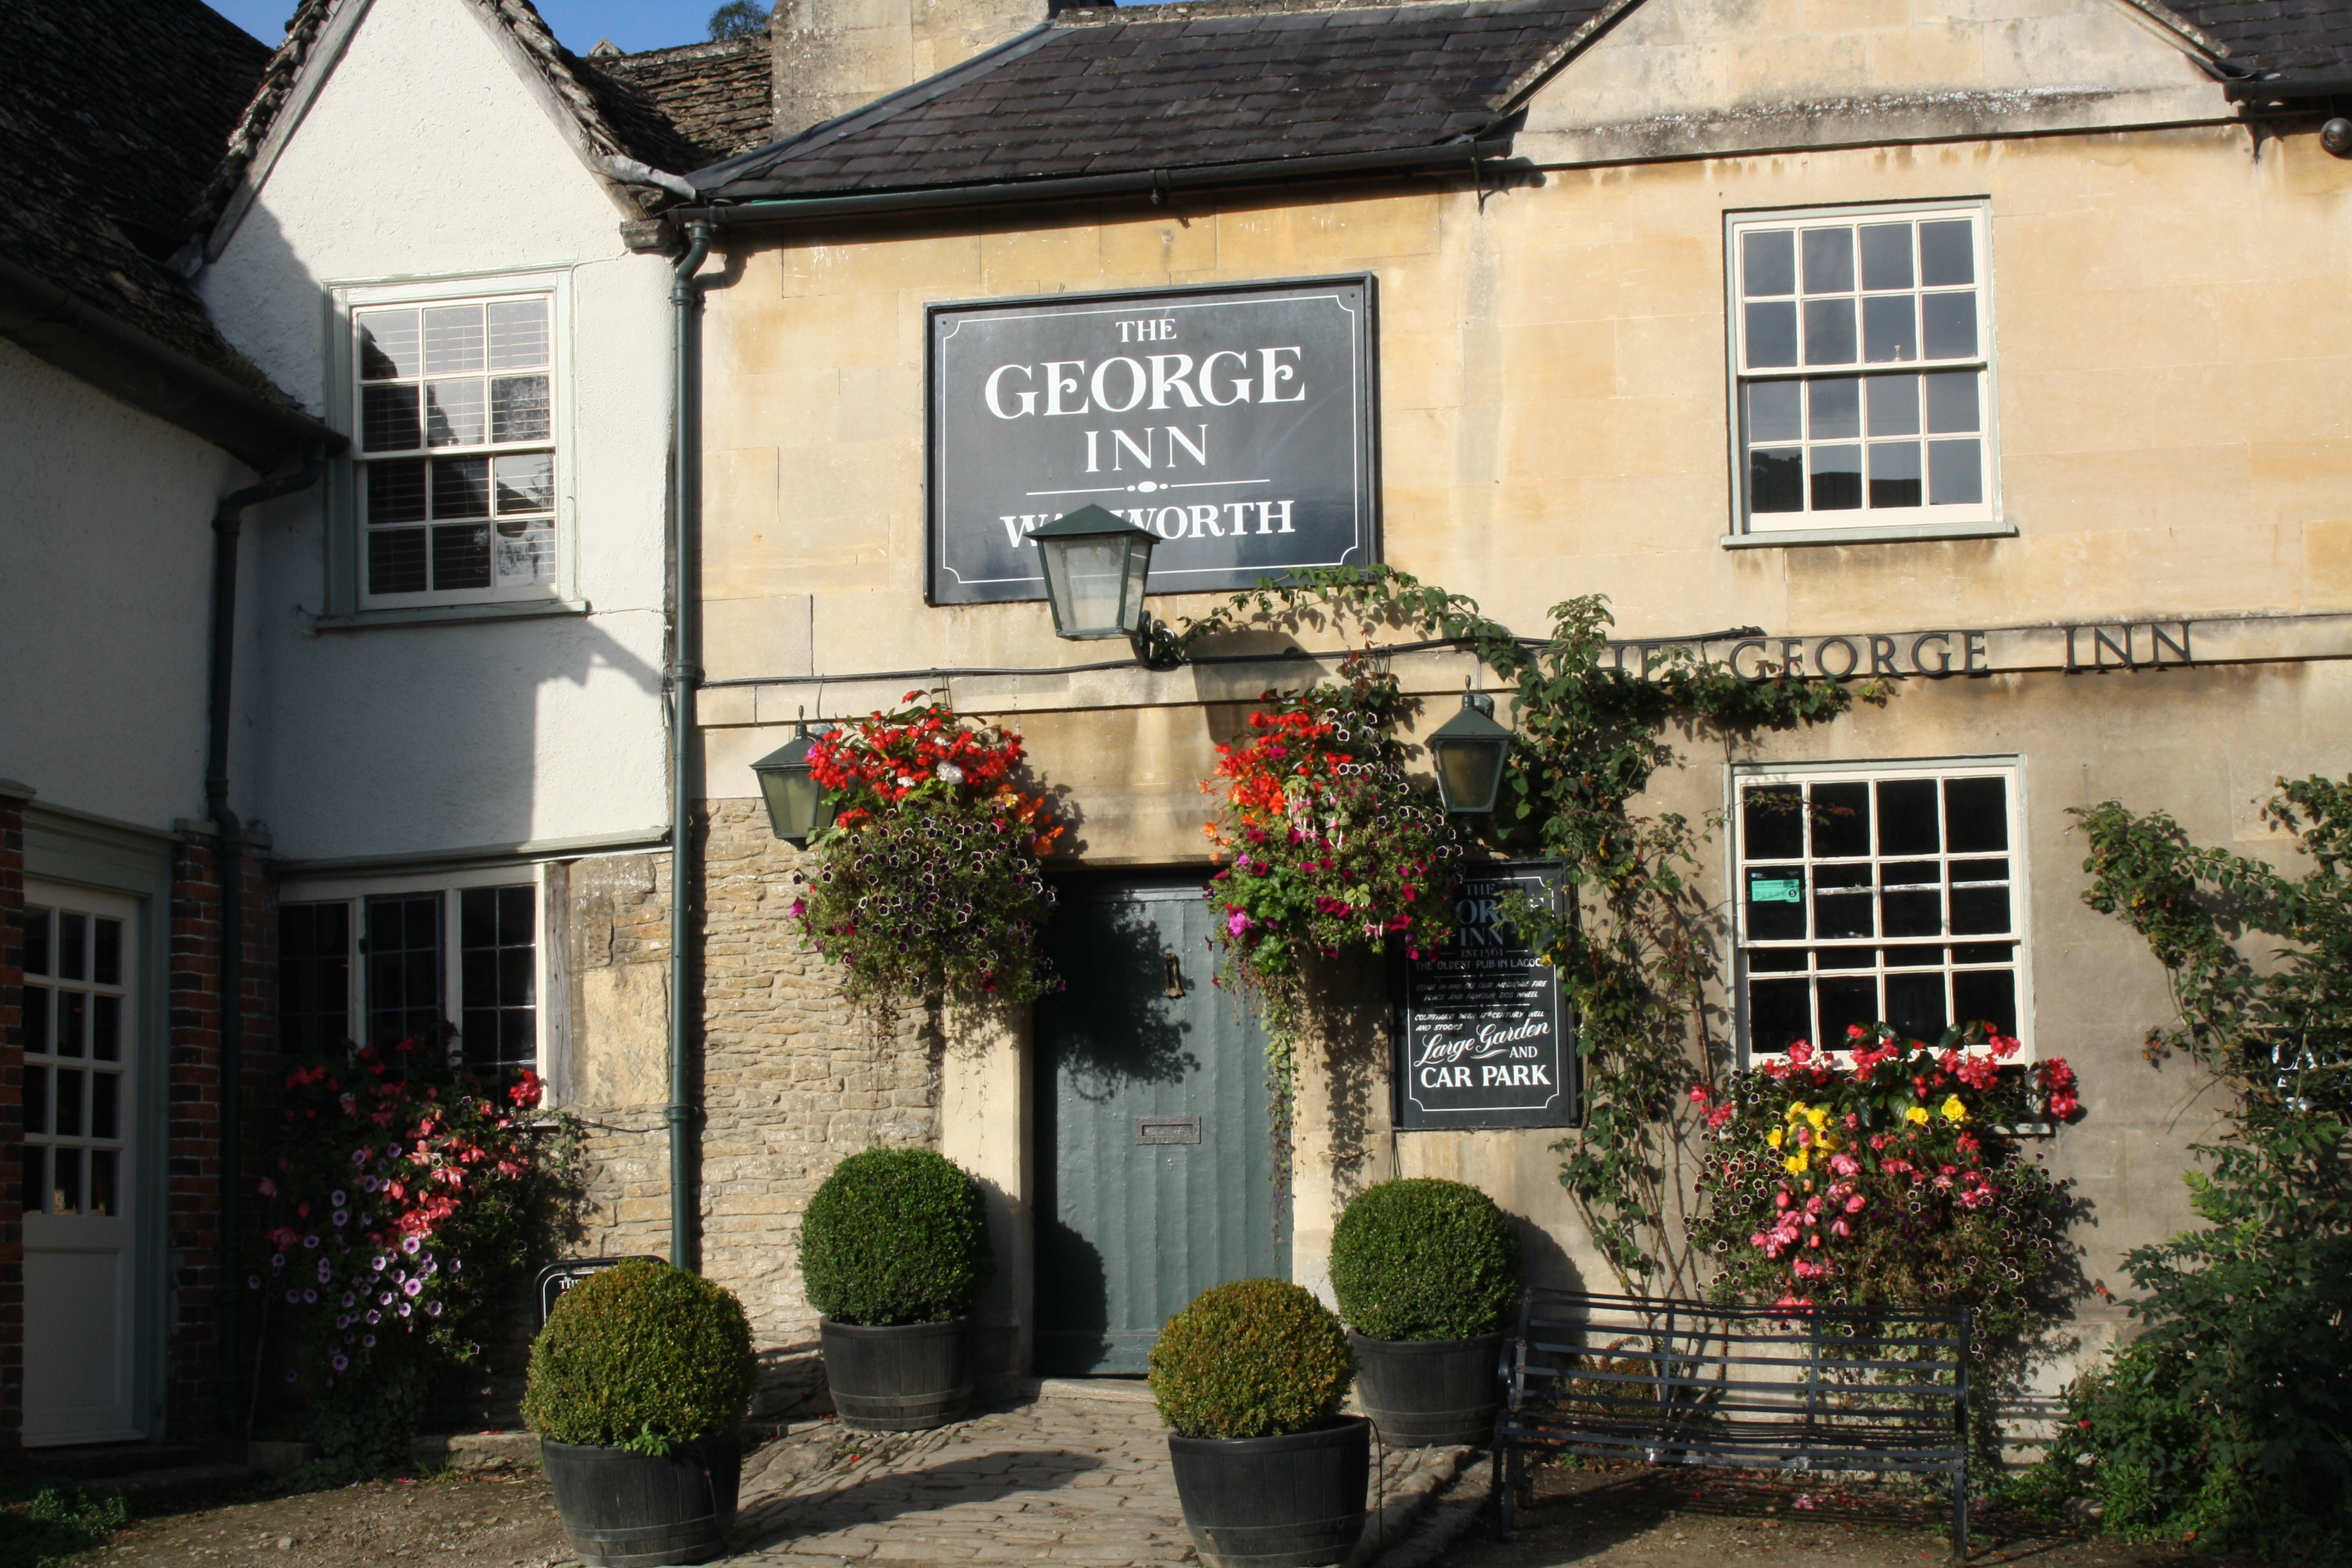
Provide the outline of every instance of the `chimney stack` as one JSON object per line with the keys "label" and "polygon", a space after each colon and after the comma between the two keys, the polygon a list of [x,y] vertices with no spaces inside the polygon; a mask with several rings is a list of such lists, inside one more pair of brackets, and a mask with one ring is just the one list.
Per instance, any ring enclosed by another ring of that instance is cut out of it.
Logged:
{"label": "chimney stack", "polygon": [[770,23],[776,110],[773,135],[784,138],[957,65],[1044,22],[1055,7],[1053,0],[777,0]]}

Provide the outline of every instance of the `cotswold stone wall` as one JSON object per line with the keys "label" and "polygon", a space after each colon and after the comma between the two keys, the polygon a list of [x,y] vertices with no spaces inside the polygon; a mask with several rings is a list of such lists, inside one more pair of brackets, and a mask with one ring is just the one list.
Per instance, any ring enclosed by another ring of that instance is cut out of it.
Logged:
{"label": "cotswold stone wall", "polygon": [[[803,1298],[796,1253],[800,1217],[815,1188],[841,1158],[876,1144],[937,1146],[940,1037],[937,1020],[918,1009],[886,1027],[844,1001],[824,963],[803,949],[789,912],[797,853],[774,837],[757,802],[712,802],[706,845],[698,1190],[702,1271],[742,1299],[764,1369],[757,1414],[779,1414],[806,1401],[822,1384],[816,1359],[816,1316]],[[570,1028],[562,1101],[588,1125],[589,1229],[581,1254],[670,1254],[666,1036],[669,882],[665,855],[582,860],[569,869]]]}

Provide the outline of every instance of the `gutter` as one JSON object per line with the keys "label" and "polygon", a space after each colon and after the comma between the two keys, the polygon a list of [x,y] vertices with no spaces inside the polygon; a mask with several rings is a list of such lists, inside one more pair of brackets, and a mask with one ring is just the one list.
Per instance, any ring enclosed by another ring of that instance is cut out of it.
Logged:
{"label": "gutter", "polygon": [[246,828],[228,803],[238,559],[243,510],[251,506],[307,489],[324,472],[324,454],[314,447],[300,469],[219,497],[212,521],[215,538],[207,707],[207,752],[204,784],[206,815],[213,827],[219,889],[217,1017],[220,1045],[219,1161],[222,1210],[219,1251],[221,1311],[220,1409],[224,1422],[236,1407],[240,1383],[242,1273],[241,1258],[243,1007],[243,865]]}
{"label": "gutter", "polygon": [[848,216],[1148,194],[1157,202],[1178,191],[1295,182],[1352,174],[1441,170],[1449,166],[1469,168],[1483,161],[1508,156],[1512,142],[1503,139],[1466,140],[1421,147],[1175,168],[842,195],[782,198],[777,182],[749,180],[733,183],[727,189],[751,199],[675,209],[664,215],[676,222],[706,222],[724,229],[797,219]]}
{"label": "gutter", "polygon": [[2225,82],[2224,96],[2231,102],[2248,103],[2352,97],[2352,76],[2278,80],[2260,79]]}
{"label": "gutter", "polygon": [[346,438],[296,410],[278,405],[213,367],[135,329],[107,311],[5,258],[0,258],[0,331],[46,361],[136,407],[222,447],[255,470],[266,472],[305,450],[341,451]]}
{"label": "gutter", "polygon": [[710,251],[716,230],[710,222],[690,219],[684,225],[688,247],[675,264],[670,298],[674,311],[674,394],[671,465],[671,568],[668,584],[671,648],[664,674],[670,699],[669,722],[671,817],[668,833],[671,864],[668,1039],[669,1098],[665,1112],[668,1142],[672,1267],[697,1268],[691,1089],[689,1003],[695,998],[693,949],[698,888],[694,839],[694,749],[698,737],[698,692],[704,674],[698,664],[698,521],[700,467],[698,317],[706,284],[695,275]]}

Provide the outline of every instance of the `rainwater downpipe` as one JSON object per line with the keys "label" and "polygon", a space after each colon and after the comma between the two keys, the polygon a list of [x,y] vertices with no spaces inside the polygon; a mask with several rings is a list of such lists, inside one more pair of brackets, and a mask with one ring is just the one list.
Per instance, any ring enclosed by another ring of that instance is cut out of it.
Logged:
{"label": "rainwater downpipe", "polygon": [[674,312],[674,373],[670,603],[671,651],[665,675],[670,699],[671,889],[668,1035],[669,1100],[666,1109],[670,1172],[670,1261],[675,1268],[699,1270],[695,1229],[689,1016],[694,996],[694,918],[699,889],[694,838],[694,750],[698,738],[698,693],[703,673],[698,664],[698,521],[700,479],[698,321],[704,285],[695,275],[709,253],[715,227],[698,220],[687,225],[687,249],[676,263],[670,296]]}
{"label": "rainwater downpipe", "polygon": [[297,471],[219,497],[211,523],[215,537],[207,700],[208,734],[205,784],[205,814],[214,830],[219,884],[219,1024],[220,1058],[219,1155],[222,1215],[219,1248],[221,1344],[219,1352],[220,1405],[224,1427],[239,1404],[241,1334],[242,1037],[243,1034],[242,872],[245,828],[228,803],[237,577],[242,514],[250,506],[307,489],[323,473],[324,457],[314,449]]}

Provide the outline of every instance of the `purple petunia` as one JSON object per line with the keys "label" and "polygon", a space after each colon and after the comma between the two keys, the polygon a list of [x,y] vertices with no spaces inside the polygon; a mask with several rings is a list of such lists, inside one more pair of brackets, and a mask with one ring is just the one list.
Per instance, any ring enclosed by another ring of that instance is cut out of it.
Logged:
{"label": "purple petunia", "polygon": [[248,1276],[248,1289],[258,1289],[261,1286],[262,1282],[258,1275]]}
{"label": "purple petunia", "polygon": [[339,1352],[331,1357],[331,1363],[336,1371],[341,1372],[346,1370],[349,1365],[349,1359],[344,1355]]}
{"label": "purple petunia", "polygon": [[364,1315],[366,1322],[372,1326],[381,1321],[382,1313],[371,1308]]}
{"label": "purple petunia", "polygon": [[376,1342],[376,1336],[369,1334],[362,1337],[362,1343],[363,1348],[373,1348]]}
{"label": "purple petunia", "polygon": [[404,1318],[411,1315],[412,1310],[410,1303],[402,1300],[397,1309],[399,1315]]}
{"label": "purple petunia", "polygon": [[413,1279],[404,1284],[403,1290],[407,1297],[413,1299],[420,1295],[423,1288],[423,1280]]}
{"label": "purple petunia", "polygon": [[303,1244],[307,1248],[316,1248],[320,1244],[320,1238],[316,1232],[304,1236]]}
{"label": "purple petunia", "polygon": [[286,1291],[286,1298],[289,1302],[294,1304],[299,1304],[300,1300],[300,1293],[299,1289],[289,1289]]}
{"label": "purple petunia", "polygon": [[349,1310],[356,1305],[356,1298],[353,1292],[346,1291],[341,1298],[341,1305]]}
{"label": "purple petunia", "polygon": [[348,1222],[349,1215],[346,1209],[337,1208],[331,1216],[332,1224],[339,1227],[343,1226]]}
{"label": "purple petunia", "polygon": [[381,1271],[387,1268],[390,1260],[386,1257],[379,1255],[372,1259],[372,1267],[374,1270]]}
{"label": "purple petunia", "polygon": [[418,1237],[413,1235],[404,1238],[401,1245],[403,1251],[411,1256],[415,1256],[420,1250],[421,1243]]}
{"label": "purple petunia", "polygon": [[301,1299],[305,1304],[315,1304],[318,1300],[318,1294],[315,1289],[305,1289],[301,1293]]}
{"label": "purple petunia", "polygon": [[442,1314],[445,1306],[441,1301],[436,1300],[427,1305],[425,1310],[429,1315],[436,1317]]}
{"label": "purple petunia", "polygon": [[345,1193],[341,1190],[334,1190],[330,1196],[330,1201],[332,1205],[339,1208],[344,1206],[347,1201]]}

